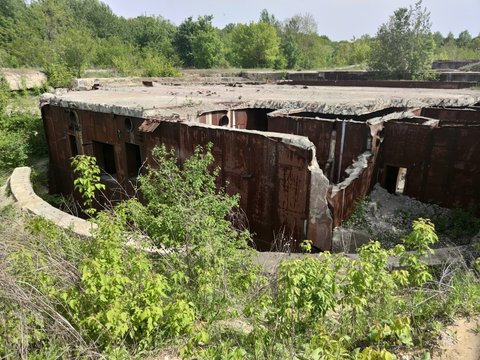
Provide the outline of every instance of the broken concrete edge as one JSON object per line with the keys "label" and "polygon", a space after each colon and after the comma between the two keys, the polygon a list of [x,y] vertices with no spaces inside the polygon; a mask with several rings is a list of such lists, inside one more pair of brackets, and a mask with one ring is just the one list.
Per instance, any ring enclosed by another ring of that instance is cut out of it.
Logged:
{"label": "broken concrete edge", "polygon": [[332,186],[331,197],[333,197],[340,191],[345,189],[356,179],[360,177],[364,170],[368,167],[372,154],[370,151],[366,151],[358,156],[357,160],[344,171],[349,175],[346,179],[341,182],[337,184]]}
{"label": "broken concrete edge", "polygon": [[72,232],[81,237],[90,237],[92,234],[92,230],[96,229],[97,225],[93,223],[66,213],[52,206],[41,198],[34,192],[30,178],[31,172],[31,167],[16,167],[13,171],[8,181],[11,193],[16,201],[21,210],[36,216],[40,216],[52,222],[59,227]]}
{"label": "broken concrete edge", "polygon": [[319,248],[326,249],[330,248],[332,236],[333,217],[328,206],[328,201],[329,181],[320,167],[316,158],[316,147],[313,145],[312,156],[312,160],[308,167],[310,174],[310,185],[308,213],[308,217],[305,231],[307,239],[311,240],[313,245]]}
{"label": "broken concrete edge", "polygon": [[[349,175],[341,182],[332,186],[331,195],[333,198],[338,192],[347,188],[353,181],[361,176],[364,170],[368,168],[372,155],[371,151],[366,151],[357,157],[357,158],[344,172]],[[429,126],[438,125],[438,120],[432,125],[429,121],[434,119],[420,117],[415,115],[415,107],[413,109],[390,114],[383,116],[373,118],[366,121],[367,124],[372,128],[377,128],[374,134],[371,130],[370,136],[376,137],[383,128],[385,123],[389,121],[423,118],[426,121],[422,124],[417,125]]]}

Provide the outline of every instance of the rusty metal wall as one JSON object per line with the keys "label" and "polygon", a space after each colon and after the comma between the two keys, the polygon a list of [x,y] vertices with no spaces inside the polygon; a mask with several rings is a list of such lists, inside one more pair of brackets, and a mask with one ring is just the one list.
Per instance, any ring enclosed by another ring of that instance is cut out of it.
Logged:
{"label": "rusty metal wall", "polygon": [[[73,155],[69,141],[69,136],[75,136],[78,147],[78,154],[94,156],[93,141],[100,142],[113,145],[116,173],[113,179],[101,178],[109,185],[105,193],[105,201],[116,201],[125,198],[122,188],[132,190],[131,185],[128,181],[126,143],[138,145],[140,149],[141,160],[146,159],[147,149],[145,145],[144,134],[137,130],[144,120],[142,119],[73,109],[69,109],[47,105],[42,107],[42,115],[47,136],[50,160],[50,191],[67,195],[73,193],[73,182],[74,176],[70,163]],[[70,118],[71,110],[79,120],[79,128],[77,132],[72,129]]]}
{"label": "rusty metal wall", "polygon": [[368,167],[363,170],[359,177],[355,179],[345,188],[339,191],[333,196],[329,195],[329,202],[331,206],[333,219],[333,226],[339,226],[345,220],[349,218],[353,211],[358,200],[359,200],[369,194],[374,183],[375,175],[374,177],[376,162],[374,157],[373,159],[369,161]]}
{"label": "rusty metal wall", "polygon": [[257,245],[261,250],[270,250],[274,238],[282,229],[297,242],[304,240],[304,225],[309,212],[307,197],[309,193],[310,176],[308,165],[311,160],[311,151],[292,146],[260,134],[237,132],[222,128],[208,128],[178,123],[161,122],[149,141],[149,147],[162,143],[174,148],[182,161],[192,154],[195,146],[213,142],[212,152],[216,160],[216,165],[221,166],[220,181],[223,185],[227,184],[227,192],[240,195],[240,204],[247,216],[251,231],[256,235]]}
{"label": "rusty metal wall", "polygon": [[[308,137],[316,146],[316,155],[319,165],[329,180],[334,183],[339,183],[345,179],[345,169],[348,168],[359,155],[366,150],[370,131],[369,127],[363,122],[343,120],[317,119],[313,118],[283,115],[285,116],[275,116],[269,117],[268,127],[268,131],[300,135]],[[331,147],[334,146],[333,158],[330,157]]]}
{"label": "rusty metal wall", "polygon": [[407,168],[406,184],[404,194],[425,202],[432,202],[447,207],[468,207],[480,203],[480,125],[464,126],[453,125],[449,126],[432,127],[404,122],[388,122],[385,127],[385,136],[382,154],[382,166],[394,166]]}
{"label": "rusty metal wall", "polygon": [[[257,245],[262,250],[270,250],[274,238],[283,232],[294,241],[293,249],[299,241],[305,240],[309,212],[310,176],[308,166],[312,159],[311,150],[283,143],[279,137],[270,137],[261,134],[233,131],[223,127],[211,128],[176,122],[161,121],[154,122],[133,118],[128,121],[122,116],[76,110],[79,121],[82,152],[88,155],[94,155],[92,141],[109,144],[114,146],[116,170],[116,179],[123,186],[128,179],[125,143],[139,145],[142,161],[149,158],[149,154],[155,145],[164,144],[175,149],[181,161],[190,156],[197,145],[204,145],[213,142],[213,154],[221,170],[219,181],[223,185],[228,184],[227,191],[232,194],[238,193],[241,199],[239,204],[247,216],[250,229],[258,240]],[[52,174],[51,180],[52,191],[67,194],[72,192],[73,177],[70,165],[71,152],[68,137],[69,109],[46,105],[42,109],[49,145]],[[120,193],[116,192],[112,183],[107,183],[109,189],[107,196],[116,200],[122,197]],[[133,125],[131,129],[127,125],[131,121]],[[139,131],[140,127],[146,131]]]}
{"label": "rusty metal wall", "polygon": [[440,120],[440,125],[455,124],[465,124],[463,125],[474,124],[480,122],[480,112],[478,109],[472,108],[468,110],[464,109],[432,108],[423,108],[421,112],[421,116],[427,117]]}

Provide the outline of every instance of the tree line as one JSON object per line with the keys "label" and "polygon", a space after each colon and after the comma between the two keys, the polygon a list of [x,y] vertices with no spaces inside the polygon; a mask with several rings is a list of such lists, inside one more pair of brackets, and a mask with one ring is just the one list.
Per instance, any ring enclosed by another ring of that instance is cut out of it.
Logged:
{"label": "tree line", "polygon": [[311,14],[298,14],[281,21],[266,10],[262,11],[257,22],[229,24],[220,30],[212,24],[213,16],[188,17],[178,26],[160,16],[150,16],[144,15],[127,19],[113,13],[109,6],[97,0],[1,0],[0,15],[0,67],[38,67],[44,69],[52,83],[61,83],[70,76],[82,76],[86,67],[115,69],[118,75],[173,76],[178,74],[177,68],[204,68],[223,67],[291,69],[297,70],[355,66],[375,69],[382,61],[375,62],[389,52],[388,45],[397,47],[398,42],[382,43],[382,36],[399,29],[404,44],[413,43],[426,49],[427,62],[433,59],[480,59],[480,36],[473,37],[468,31],[463,31],[456,37],[451,33],[444,37],[441,33],[431,33],[428,14],[419,3],[400,14],[395,13],[388,23],[381,26],[375,38],[368,35],[346,41],[332,41],[326,36],[317,34],[317,23]]}

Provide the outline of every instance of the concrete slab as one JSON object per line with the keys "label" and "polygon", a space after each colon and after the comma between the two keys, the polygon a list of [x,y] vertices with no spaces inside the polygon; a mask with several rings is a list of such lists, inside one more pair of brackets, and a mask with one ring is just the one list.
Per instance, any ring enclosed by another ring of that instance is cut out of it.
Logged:
{"label": "concrete slab", "polygon": [[302,109],[306,111],[339,114],[362,114],[390,107],[406,107],[410,108],[432,106],[469,106],[480,102],[480,91],[467,89],[455,90],[433,89],[410,89],[354,87],[322,87],[282,86],[270,84],[256,85],[239,84],[207,85],[189,85],[179,84],[163,85],[154,82],[152,87],[135,86],[131,87],[111,87],[88,91],[72,91],[54,94],[46,94],[42,96],[41,102],[64,107],[129,116],[176,119],[186,121],[195,119],[203,112],[217,110],[240,108],[261,108],[295,110]]}

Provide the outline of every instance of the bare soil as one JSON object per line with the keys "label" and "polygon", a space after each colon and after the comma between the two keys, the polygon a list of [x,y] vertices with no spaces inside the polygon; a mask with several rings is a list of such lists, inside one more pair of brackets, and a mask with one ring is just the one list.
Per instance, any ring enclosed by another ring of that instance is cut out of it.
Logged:
{"label": "bare soil", "polygon": [[432,356],[432,360],[480,360],[480,315],[469,319],[462,318],[458,320],[444,331],[437,347],[433,352]]}

